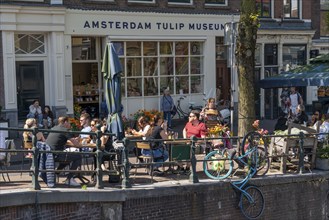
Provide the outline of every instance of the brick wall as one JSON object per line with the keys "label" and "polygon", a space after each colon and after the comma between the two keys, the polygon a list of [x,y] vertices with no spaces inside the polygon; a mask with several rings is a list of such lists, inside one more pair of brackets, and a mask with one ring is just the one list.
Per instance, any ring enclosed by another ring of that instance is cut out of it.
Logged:
{"label": "brick wall", "polygon": [[[71,190],[35,191],[1,193],[0,208],[0,219],[4,220],[23,219],[105,219],[209,219],[245,219],[237,207],[239,196],[232,188],[229,182],[222,182],[211,181],[194,184],[182,181],[180,185],[174,185],[170,182],[165,185],[148,186],[144,188],[140,186],[124,190],[113,190],[109,189],[103,190]],[[298,219],[308,219],[325,220],[329,214],[328,192],[329,188],[329,172],[323,172],[319,174],[273,176],[251,180],[251,184],[258,186],[264,195],[265,203],[265,209],[260,219],[272,220],[279,219],[291,220]]]}

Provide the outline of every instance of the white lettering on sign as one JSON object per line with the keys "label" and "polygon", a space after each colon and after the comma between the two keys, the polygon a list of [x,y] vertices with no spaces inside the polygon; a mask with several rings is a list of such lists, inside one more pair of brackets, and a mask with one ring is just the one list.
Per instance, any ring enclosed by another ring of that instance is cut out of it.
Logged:
{"label": "white lettering on sign", "polygon": [[204,30],[224,30],[224,24],[216,23],[188,23],[187,25],[183,23],[161,22],[152,23],[150,22],[135,22],[129,21],[131,22],[121,21],[85,21],[84,23],[84,27],[82,28],[89,29],[114,29],[119,30],[117,29],[136,30],[150,30],[154,28],[154,29],[161,30]]}

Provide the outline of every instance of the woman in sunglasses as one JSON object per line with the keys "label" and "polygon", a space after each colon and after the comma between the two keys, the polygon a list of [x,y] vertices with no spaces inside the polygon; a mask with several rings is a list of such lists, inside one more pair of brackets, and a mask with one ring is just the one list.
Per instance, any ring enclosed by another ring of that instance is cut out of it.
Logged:
{"label": "woman in sunglasses", "polygon": [[191,136],[195,136],[198,138],[203,138],[206,136],[207,132],[206,126],[204,122],[199,121],[200,115],[199,111],[195,110],[192,110],[189,115],[189,119],[183,130],[183,137],[186,138],[190,138]]}
{"label": "woman in sunglasses", "polygon": [[[189,138],[193,136],[197,137],[198,138],[202,138],[206,137],[207,131],[205,123],[204,123],[200,121],[199,122],[200,114],[198,110],[192,110],[189,115],[189,117],[188,121],[183,130],[183,138]],[[178,169],[183,172],[187,174],[190,172],[190,165],[188,162],[185,169],[183,169],[182,164],[180,164]],[[204,146],[203,146],[204,148],[206,147]]]}

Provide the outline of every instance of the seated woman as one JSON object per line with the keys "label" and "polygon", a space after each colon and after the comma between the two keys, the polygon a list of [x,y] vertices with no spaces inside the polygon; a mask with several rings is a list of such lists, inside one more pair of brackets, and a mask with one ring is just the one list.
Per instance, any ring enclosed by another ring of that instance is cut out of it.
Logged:
{"label": "seated woman", "polygon": [[37,123],[38,123],[38,127],[43,127],[43,118],[41,106],[40,107],[39,102],[38,100],[34,100],[32,104],[29,107],[29,114],[28,112],[27,118],[34,118],[38,120]]}
{"label": "seated woman", "polygon": [[[196,110],[192,110],[189,115],[189,120],[185,126],[183,130],[183,138],[185,139],[194,136],[198,138],[202,138],[206,137],[207,131],[207,129],[205,123],[204,123],[199,120],[200,116],[200,113]],[[189,172],[190,169],[189,164],[187,164],[185,170],[183,171],[188,172]],[[202,147],[205,148],[205,146]]]}
{"label": "seated woman", "polygon": [[202,110],[200,113],[200,120],[209,121],[215,121],[219,122],[219,121],[221,118],[220,112],[218,111],[216,106],[215,99],[213,98],[209,98],[206,105]]}
{"label": "seated woman", "polygon": [[[150,124],[151,124],[151,126],[147,135],[146,139],[149,140],[159,140],[164,139],[162,140],[168,139],[167,132],[167,125],[164,121],[162,117],[158,115],[155,115],[152,120]],[[160,141],[151,141],[150,144],[153,152],[154,162],[162,162],[166,161],[169,157],[168,151],[164,149],[163,143]],[[154,166],[153,174],[155,175],[159,175],[163,174],[158,168],[162,165],[158,164]],[[147,156],[151,155],[151,154],[150,150],[145,150],[144,148],[141,152],[142,154]]]}
{"label": "seated woman", "polygon": [[[143,116],[140,116],[137,121],[137,126],[139,129],[139,131],[137,131],[134,129],[131,131],[133,135],[140,136],[144,138],[146,138],[146,136],[148,133],[150,128],[150,124],[147,118]],[[140,149],[138,149],[134,148],[134,152],[137,157],[137,155],[140,156],[141,154],[141,153]],[[140,162],[143,162],[143,159],[139,158]]]}
{"label": "seated woman", "polygon": [[53,113],[50,108],[50,106],[46,105],[43,110],[43,125],[45,129],[52,128],[54,124],[54,118]]}
{"label": "seated woman", "polygon": [[[36,119],[32,118],[28,118],[25,123],[24,128],[25,129],[32,129],[36,127],[37,127],[37,123]],[[28,142],[32,141],[32,139],[33,133],[29,131],[24,131],[23,134],[23,138],[24,142]],[[36,135],[37,141],[41,141],[44,142],[45,140],[45,138],[41,132],[38,132]],[[31,158],[32,157],[32,153],[28,153],[27,158]]]}

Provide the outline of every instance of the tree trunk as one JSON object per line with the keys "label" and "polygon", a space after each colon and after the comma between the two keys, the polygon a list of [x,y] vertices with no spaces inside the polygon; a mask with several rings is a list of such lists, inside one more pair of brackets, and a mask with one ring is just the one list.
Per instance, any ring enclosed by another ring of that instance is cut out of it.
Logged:
{"label": "tree trunk", "polygon": [[238,92],[239,96],[238,111],[238,135],[241,136],[245,135],[248,132],[254,130],[252,126],[253,122],[255,119],[255,93],[254,68],[255,62],[254,62],[256,43],[258,25],[259,25],[256,9],[256,4],[254,0],[243,0],[241,4],[241,11],[238,32],[236,47],[236,55],[238,75]]}

